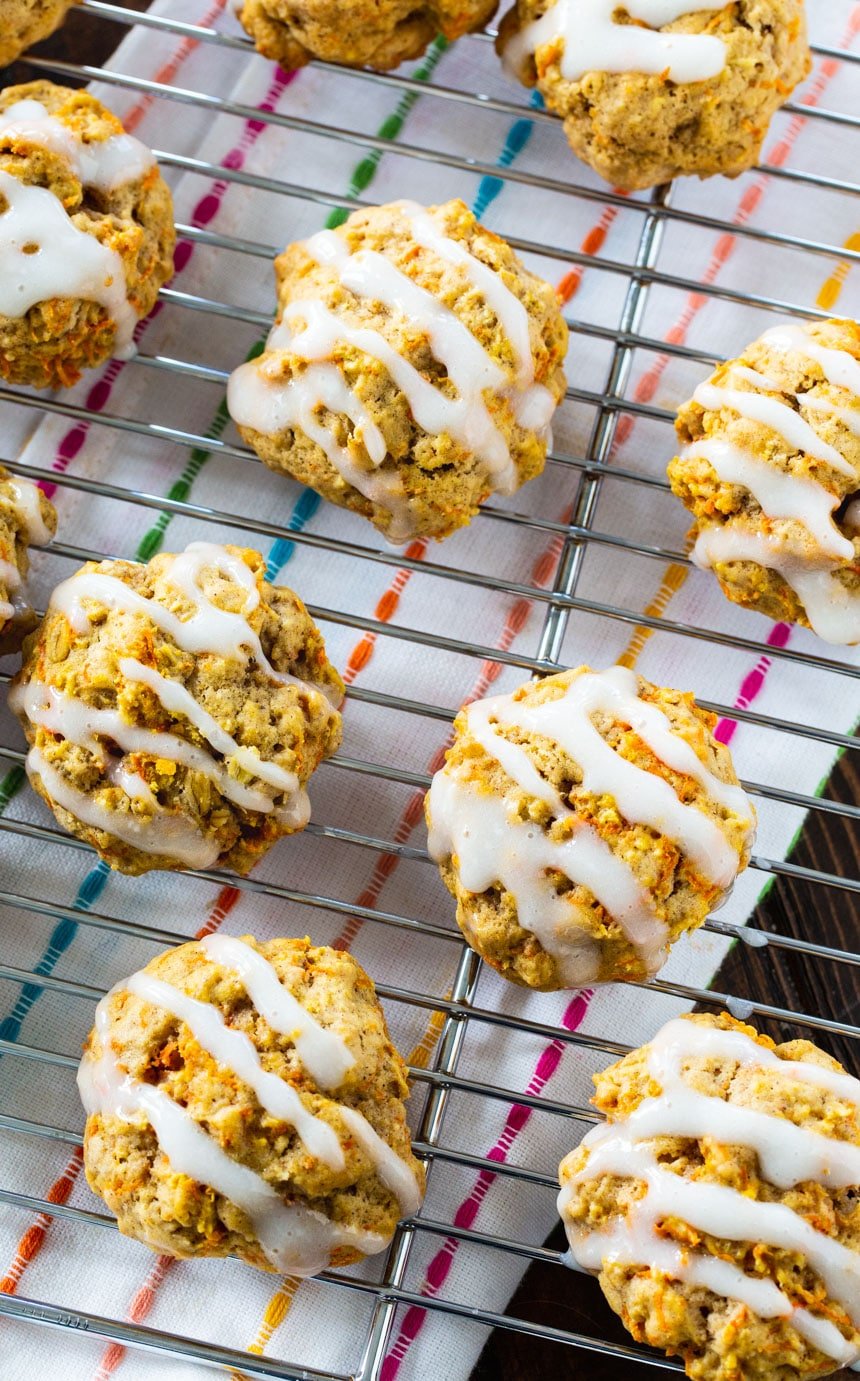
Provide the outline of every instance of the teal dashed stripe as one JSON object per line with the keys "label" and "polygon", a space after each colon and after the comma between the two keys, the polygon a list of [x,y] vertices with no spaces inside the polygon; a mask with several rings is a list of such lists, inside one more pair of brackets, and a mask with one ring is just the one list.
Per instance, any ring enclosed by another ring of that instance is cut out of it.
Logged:
{"label": "teal dashed stripe", "polygon": [[[520,118],[513,124],[508,132],[502,152],[497,161],[499,166],[505,168],[510,167],[526,146],[533,132],[534,122],[526,118]],[[481,181],[473,206],[474,215],[480,220],[490,205],[500,194],[504,187],[504,180],[497,177],[485,176]],[[530,105],[537,110],[543,107],[543,101],[539,92],[534,91],[530,99]]]}
{"label": "teal dashed stripe", "polygon": [[[0,1023],[0,1038],[7,1041],[17,1041],[24,1021],[35,1002],[41,997],[44,989],[33,983],[25,983],[21,988],[13,1009]],[[70,917],[64,917],[55,927],[51,934],[48,945],[35,968],[37,975],[49,976],[62,954],[68,948],[77,932],[78,924]],[[91,909],[102,893],[110,873],[107,864],[100,860],[88,873],[79,888],[72,906],[73,911],[85,912]]]}

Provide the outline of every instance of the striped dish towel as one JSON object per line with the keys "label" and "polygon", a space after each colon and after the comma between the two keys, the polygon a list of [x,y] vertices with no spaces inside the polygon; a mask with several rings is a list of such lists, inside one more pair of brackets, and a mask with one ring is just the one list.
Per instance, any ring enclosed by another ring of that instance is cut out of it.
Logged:
{"label": "striped dish towel", "polygon": [[[440,547],[414,543],[402,568],[368,525],[229,451],[238,441],[224,414],[222,382],[136,363],[108,365],[62,400],[101,414],[102,423],[2,406],[3,453],[43,469],[52,483],[68,475],[154,496],[148,508],[58,485],[59,541],[140,560],[199,538],[252,543],[267,554],[271,579],[289,584],[319,610],[330,653],[355,693],[346,710],[344,756],[389,766],[404,782],[323,766],[311,785],[316,831],[280,844],[253,874],[264,883],[343,904],[327,909],[267,893],[158,874],[136,879],[112,875],[86,851],[2,835],[16,891],[49,901],[51,915],[10,908],[3,918],[5,964],[39,974],[49,986],[0,981],[0,1039],[74,1057],[92,1021],[92,1003],[78,987],[110,987],[161,949],[156,935],[121,934],[91,922],[105,915],[188,937],[220,928],[232,934],[310,934],[316,943],[346,942],[378,983],[415,993],[446,994],[455,986],[459,954],[448,895],[425,859],[419,778],[438,763],[447,723],[379,706],[363,692],[397,695],[451,711],[469,697],[517,685],[539,646],[547,605],[517,590],[551,586],[561,544],[557,529],[576,501],[581,472],[559,464],[496,509],[526,522],[485,515]],[[286,75],[260,58],[142,28],[123,42],[113,69],[298,119],[295,127],[163,99],[105,81],[95,89],[154,148],[207,164],[202,172],[166,162],[180,221],[199,232],[179,244],[173,294],[139,330],[141,352],[228,370],[247,355],[273,310],[273,274],[264,254],[236,254],[211,238],[235,237],[274,249],[321,228],[339,198],[441,200],[462,195],[494,230],[574,255],[527,255],[529,265],[559,286],[570,318],[605,333],[572,335],[568,371],[573,392],[554,426],[558,454],[586,455],[597,419],[592,395],[605,391],[644,222],[636,204],[604,200],[605,189],[567,156],[560,129],[503,77],[489,44],[476,38],[433,50],[410,69],[428,83],[523,102],[521,117],[405,92],[396,85],[314,67]],[[849,261],[778,249],[741,232],[756,227],[857,249],[857,201],[834,190],[812,195],[789,177],[796,168],[850,181],[858,166],[851,129],[785,112],[773,122],[767,156],[784,174],[678,185],[670,205],[719,223],[708,229],[674,216],[655,245],[656,269],[674,280],[650,286],[638,326],[643,336],[732,355],[774,319],[731,298],[748,292],[860,316],[860,290]],[[280,1281],[231,1262],[169,1262],[82,1217],[49,1218],[0,1207],[0,1272],[5,1290],[339,1375],[356,1371],[375,1309],[372,1294],[332,1283]],[[604,667],[622,658],[653,681],[695,690],[705,700],[848,733],[858,710],[847,679],[784,658],[785,651],[828,655],[812,635],[728,606],[708,575],[593,542],[580,570],[578,597],[770,645],[766,654],[698,641],[577,609],[558,631],[560,661]],[[457,1068],[462,1077],[545,1100],[553,1109],[451,1093],[440,1138],[452,1151],[527,1167],[550,1177],[583,1128],[557,1108],[585,1103],[601,1056],[587,1046],[470,1021]],[[484,971],[475,998],[477,1007],[591,1037],[641,1042],[690,1002],[656,991],[615,986],[590,994],[524,994]],[[430,1172],[426,1219],[538,1245],[556,1222],[553,1188],[440,1163]],[[196,1377],[196,1365],[7,1321],[0,1330],[3,1381],[30,1381],[63,1370],[64,1381]],[[658,414],[686,398],[705,371],[693,361],[637,350],[622,386],[638,410],[621,418],[610,457],[615,465],[658,478],[672,453],[672,429]],[[525,1261],[442,1233],[418,1233],[401,1283],[408,1292],[491,1311],[503,1310]],[[483,1326],[415,1306],[397,1310],[385,1347],[384,1380],[468,1376],[487,1333]],[[813,795],[833,765],[834,747],[725,717],[720,727],[744,779]],[[5,1187],[97,1215],[73,1142],[0,1131]],[[683,509],[662,489],[606,479],[594,507],[597,532],[680,551],[688,523]],[[78,1134],[83,1121],[70,1067],[2,1055],[3,1112]],[[432,1065],[442,1020],[425,1007],[386,1001],[394,1040],[415,1065]],[[677,945],[663,976],[697,989],[711,980],[729,941],[703,931]],[[856,105],[853,71],[827,58],[818,61],[798,100],[848,112]],[[784,860],[803,818],[798,807],[760,798],[759,857]],[[849,47],[860,33],[860,6],[845,0],[809,0],[814,40]],[[0,812],[21,822],[52,823],[13,765],[0,780]],[[238,32],[224,0],[156,0],[155,13]],[[108,425],[123,416],[211,438],[195,449]],[[719,918],[742,924],[768,877],[750,868]],[[159,509],[159,497],[259,522],[259,534]],[[39,603],[71,565],[48,552],[33,562]],[[454,637],[465,648],[442,650],[391,635],[403,630]],[[339,829],[395,841],[400,852],[379,852],[336,837]],[[492,576],[498,587],[482,589],[440,578],[439,567]],[[189,309],[183,294],[239,307],[238,316]],[[571,172],[594,196],[565,197],[553,182]],[[409,932],[371,918],[372,910],[429,923]],[[345,1273],[359,1284],[380,1278],[378,1260]],[[340,548],[359,543],[387,559],[362,562]],[[22,746],[19,732],[3,709],[2,743]],[[513,172],[513,178],[476,174],[464,159]],[[410,1103],[417,1127],[427,1086],[417,1083]],[[295,195],[249,185],[249,178],[287,183]],[[336,139],[302,124],[306,119],[341,131]]]}

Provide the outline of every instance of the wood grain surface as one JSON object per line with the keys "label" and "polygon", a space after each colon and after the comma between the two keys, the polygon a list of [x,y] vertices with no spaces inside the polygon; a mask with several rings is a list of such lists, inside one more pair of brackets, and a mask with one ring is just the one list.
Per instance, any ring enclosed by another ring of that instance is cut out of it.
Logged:
{"label": "wood grain surface", "polygon": [[[857,968],[816,960],[770,946],[758,950],[740,943],[734,947],[713,985],[717,990],[801,1012],[817,1013],[847,1024],[860,1022],[860,988]],[[658,1372],[558,1344],[549,1344],[506,1330],[497,1330],[490,1336],[471,1381],[531,1381],[550,1374],[554,1381],[633,1381]],[[622,1343],[630,1340],[604,1301],[596,1283],[556,1266],[534,1265],[526,1274],[507,1311],[511,1316]],[[763,930],[857,951],[859,903],[848,894],[787,878],[778,878],[758,908],[752,923]],[[813,811],[792,855],[792,862],[839,875],[860,877],[860,847],[857,830],[840,817]],[[63,29],[35,51],[68,61],[100,64],[117,45],[123,32],[119,25],[83,13],[74,15]],[[855,804],[860,801],[860,754],[847,753],[837,766],[825,798]],[[811,1034],[822,1047],[850,1065],[856,1058],[856,1046],[836,1036]],[[0,73],[0,86],[34,79],[34,69],[22,61]],[[777,1040],[797,1036],[798,1029],[757,1020],[757,1024]],[[150,0],[124,0],[129,9],[145,10]],[[564,1246],[561,1228],[549,1240],[549,1246]],[[792,751],[802,752],[802,740],[792,740]],[[447,1381],[442,1376],[426,1381]]]}

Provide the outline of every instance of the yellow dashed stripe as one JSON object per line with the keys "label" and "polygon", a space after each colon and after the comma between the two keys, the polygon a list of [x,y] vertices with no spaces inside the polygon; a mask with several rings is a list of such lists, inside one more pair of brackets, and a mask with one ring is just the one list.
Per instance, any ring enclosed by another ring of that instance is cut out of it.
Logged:
{"label": "yellow dashed stripe", "polygon": [[[832,311],[838,300],[850,271],[853,265],[852,261],[842,260],[824,283],[816,298],[817,305],[823,310]],[[853,252],[860,252],[860,232],[856,232],[845,241],[844,248]]]}
{"label": "yellow dashed stripe", "polygon": [[[649,617],[661,617],[671,598],[682,588],[690,572],[690,568],[673,563],[668,566],[656,595],[643,612]],[[624,651],[618,659],[618,664],[632,669],[639,658],[647,641],[651,637],[655,630],[642,625],[637,625]]]}
{"label": "yellow dashed stripe", "polygon": [[280,1287],[270,1299],[266,1306],[260,1328],[255,1339],[248,1347],[249,1352],[256,1355],[262,1355],[275,1331],[286,1319],[301,1281],[299,1277],[285,1277]]}

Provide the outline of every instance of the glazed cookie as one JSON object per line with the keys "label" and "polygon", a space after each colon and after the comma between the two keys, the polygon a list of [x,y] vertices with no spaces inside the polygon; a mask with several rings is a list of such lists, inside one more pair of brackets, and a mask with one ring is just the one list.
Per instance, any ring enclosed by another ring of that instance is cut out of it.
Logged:
{"label": "glazed cookie", "polygon": [[651,1042],[595,1077],[597,1109],[606,1117],[561,1164],[559,1208],[576,1265],[598,1276],[606,1299],[636,1339],[683,1358],[688,1376],[700,1381],[797,1381],[829,1374],[860,1359],[860,1198],[860,1082],[808,1040],[779,1044],[727,1016],[698,1015],[669,1022]]}
{"label": "glazed cookie", "polygon": [[455,738],[443,769],[435,774],[426,800],[430,852],[457,904],[457,920],[469,944],[504,977],[539,990],[642,979],[658,971],[673,940],[699,925],[724,898],[749,857],[754,832],[755,810],[737,782],[728,749],[713,737],[714,716],[699,709],[690,694],[656,687],[621,666],[598,674],[582,667],[526,684],[513,693],[471,703],[456,717]]}
{"label": "glazed cookie", "polygon": [[327,659],[322,638],[297,595],[266,583],[264,559],[257,552],[196,542],[179,555],[161,554],[145,565],[127,561],[90,562],[54,591],[45,620],[25,644],[24,664],[10,691],[10,704],[21,720],[30,746],[26,764],[31,783],[67,830],[91,845],[114,868],[133,875],[153,869],[228,867],[246,873],[279,838],[304,828],[311,813],[305,787],[314,770],[340,743],[343,683]]}
{"label": "glazed cookie", "polygon": [[355,66],[367,66],[380,70],[391,69],[408,60],[419,57],[438,33],[450,41],[483,26],[495,12],[497,0],[463,0],[463,4],[447,0],[432,0],[416,5],[409,0],[376,0],[373,5],[327,0],[243,0],[239,7],[240,21],[260,52],[290,71],[314,59]]}
{"label": "glazed cookie", "polygon": [[695,517],[697,538],[693,556],[698,565],[714,570],[727,597],[772,619],[803,624],[831,643],[860,643],[860,505],[855,497],[860,489],[860,328],[856,322],[844,320],[786,325],[769,330],[737,359],[720,367],[680,410],[676,426],[683,449],[668,467],[671,487]]}
{"label": "glazed cookie", "polygon": [[554,290],[524,268],[506,242],[483,228],[460,200],[427,209],[406,202],[355,212],[338,231],[324,231],[291,247],[278,259],[279,317],[263,355],[233,372],[228,393],[230,411],[243,437],[271,468],[287,472],[331,501],[365,515],[394,543],[421,535],[443,538],[467,523],[491,492],[510,494],[544,468],[551,416],[563,394],[567,331]]}
{"label": "glazed cookie", "polygon": [[98,365],[112,355],[124,358],[133,352],[133,329],[154,305],[160,288],[172,275],[175,236],[171,195],[147,147],[125,133],[119,120],[90,94],[39,81],[0,92],[0,376],[7,381],[39,388],[72,385],[86,368]]}
{"label": "glazed cookie", "polygon": [[811,68],[803,0],[629,0],[626,5],[611,0],[518,0],[501,24],[497,46],[510,73],[528,86],[537,85],[549,108],[561,116],[572,150],[610,183],[623,190],[646,188],[686,174],[736,176],[755,164],[772,117]]}
{"label": "glazed cookie", "polygon": [[403,1101],[408,1093],[405,1065],[391,1041],[371,980],[349,954],[296,939],[255,940],[214,935],[163,953],[100,1001],[77,1080],[87,1115],[84,1152],[87,1181],[117,1217],[120,1230],[157,1251],[178,1257],[235,1255],[261,1269],[302,1276],[355,1262],[387,1247],[399,1218],[416,1213],[423,1197],[425,1171],[412,1154]]}
{"label": "glazed cookie", "polygon": [[29,546],[48,544],[56,530],[56,510],[36,485],[25,479],[13,476],[0,464],[0,655],[17,650],[25,634],[35,626],[35,615],[24,597],[24,585],[29,568]]}
{"label": "glazed cookie", "polygon": [[0,0],[0,68],[12,63],[29,47],[52,34],[62,23],[68,11],[77,0]]}

